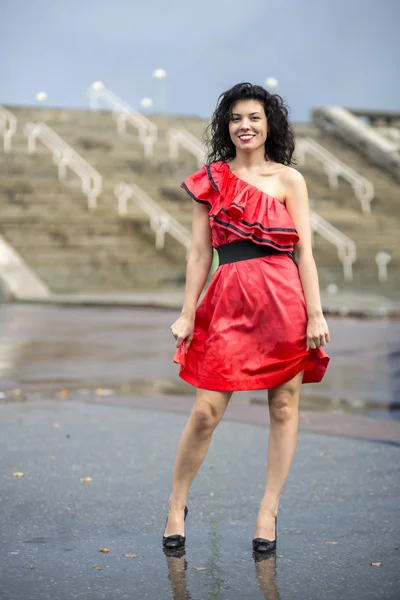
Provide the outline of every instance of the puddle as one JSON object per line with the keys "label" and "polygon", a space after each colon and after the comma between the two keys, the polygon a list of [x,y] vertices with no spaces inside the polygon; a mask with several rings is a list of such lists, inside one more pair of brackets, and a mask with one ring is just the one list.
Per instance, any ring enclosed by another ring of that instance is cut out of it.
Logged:
{"label": "puddle", "polygon": [[[97,393],[97,390],[109,390],[110,402],[113,394],[138,395],[193,395],[195,389],[178,377],[179,367],[172,362],[175,346],[169,330],[170,325],[178,316],[177,312],[168,310],[84,307],[68,307],[0,304],[0,401],[20,401],[29,397],[55,397],[63,390],[68,394]],[[323,382],[302,387],[301,407],[320,410],[365,411],[383,418],[398,418],[399,412],[390,409],[400,408],[400,324],[398,320],[381,319],[361,320],[330,317],[329,322],[332,340],[327,349],[332,360]],[[245,403],[267,403],[266,390],[234,393],[232,401]]]}

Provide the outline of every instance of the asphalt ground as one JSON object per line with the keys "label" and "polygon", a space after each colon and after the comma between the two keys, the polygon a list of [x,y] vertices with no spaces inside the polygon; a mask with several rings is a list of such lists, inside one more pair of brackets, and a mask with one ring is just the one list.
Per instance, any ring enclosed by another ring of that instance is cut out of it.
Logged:
{"label": "asphalt ground", "polygon": [[70,398],[1,403],[0,408],[1,571],[1,600],[116,600],[124,598],[144,600],[230,600],[267,598],[273,600],[336,598],[341,600],[398,599],[400,590],[399,445],[304,431],[300,432],[297,453],[282,495],[278,523],[278,546],[276,556],[258,563],[252,555],[251,542],[258,505],[264,489],[268,428],[265,423],[253,424],[224,419],[214,434],[209,454],[192,486],[188,500],[189,514],[186,523],[187,548],[185,556],[165,557],[161,545],[176,446],[187,416],[167,410],[138,408],[127,402],[118,403],[118,395],[113,402],[76,401]]}

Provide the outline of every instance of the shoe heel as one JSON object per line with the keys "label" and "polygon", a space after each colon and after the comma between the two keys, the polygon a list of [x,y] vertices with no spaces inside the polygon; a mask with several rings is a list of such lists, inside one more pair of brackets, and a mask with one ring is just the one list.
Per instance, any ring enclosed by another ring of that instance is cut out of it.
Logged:
{"label": "shoe heel", "polygon": [[[186,537],[178,534],[177,535],[163,536],[162,540],[164,550],[179,550],[184,548],[185,546]],[[185,505],[184,514],[184,522],[188,514],[188,509]],[[167,516],[166,525],[168,521],[168,517]]]}

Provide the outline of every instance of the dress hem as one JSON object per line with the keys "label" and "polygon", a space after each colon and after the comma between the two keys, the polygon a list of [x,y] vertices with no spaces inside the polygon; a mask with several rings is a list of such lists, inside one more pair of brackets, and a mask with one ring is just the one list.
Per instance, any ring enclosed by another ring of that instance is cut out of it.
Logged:
{"label": "dress hem", "polygon": [[179,373],[180,378],[197,388],[206,389],[212,391],[248,391],[260,389],[270,389],[287,382],[294,378],[299,372],[304,371],[302,384],[311,383],[317,383],[321,381],[326,370],[329,360],[329,356],[317,359],[306,357],[303,363],[281,374],[271,375],[259,378],[253,377],[246,380],[226,380],[209,378],[196,375],[190,372],[181,365],[181,369]]}

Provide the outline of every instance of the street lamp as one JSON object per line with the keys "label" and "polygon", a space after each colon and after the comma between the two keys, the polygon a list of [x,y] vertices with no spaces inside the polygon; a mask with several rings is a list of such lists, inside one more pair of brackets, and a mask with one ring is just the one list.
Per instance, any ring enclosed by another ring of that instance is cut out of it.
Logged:
{"label": "street lamp", "polygon": [[278,81],[276,78],[272,77],[268,77],[265,81],[265,84],[268,89],[272,92],[278,87]]}
{"label": "street lamp", "polygon": [[96,81],[92,83],[91,86],[90,86],[93,91],[99,91],[103,89],[104,88],[104,84],[100,81]]}
{"label": "street lamp", "polygon": [[38,103],[39,104],[43,103],[47,100],[48,96],[47,92],[41,91],[36,94],[36,100]]}
{"label": "street lamp", "polygon": [[153,76],[156,81],[156,99],[157,97],[156,107],[160,113],[165,111],[165,80],[167,76],[166,69],[158,68],[153,71]]}
{"label": "street lamp", "polygon": [[148,110],[149,109],[153,106],[153,102],[151,98],[145,97],[141,99],[140,104],[140,105],[144,111]]}
{"label": "street lamp", "polygon": [[[41,108],[48,97],[48,94],[44,91],[39,91],[36,95],[35,97],[38,108]],[[41,113],[41,120],[44,121],[44,114],[42,110]]]}
{"label": "street lamp", "polygon": [[90,107],[93,111],[99,109],[99,105],[98,98],[100,94],[99,93],[104,89],[104,85],[103,82],[99,81],[94,81],[89,87],[87,95],[89,96]]}
{"label": "street lamp", "polygon": [[153,76],[157,79],[164,79],[167,75],[166,71],[164,69],[160,68],[153,70]]}

